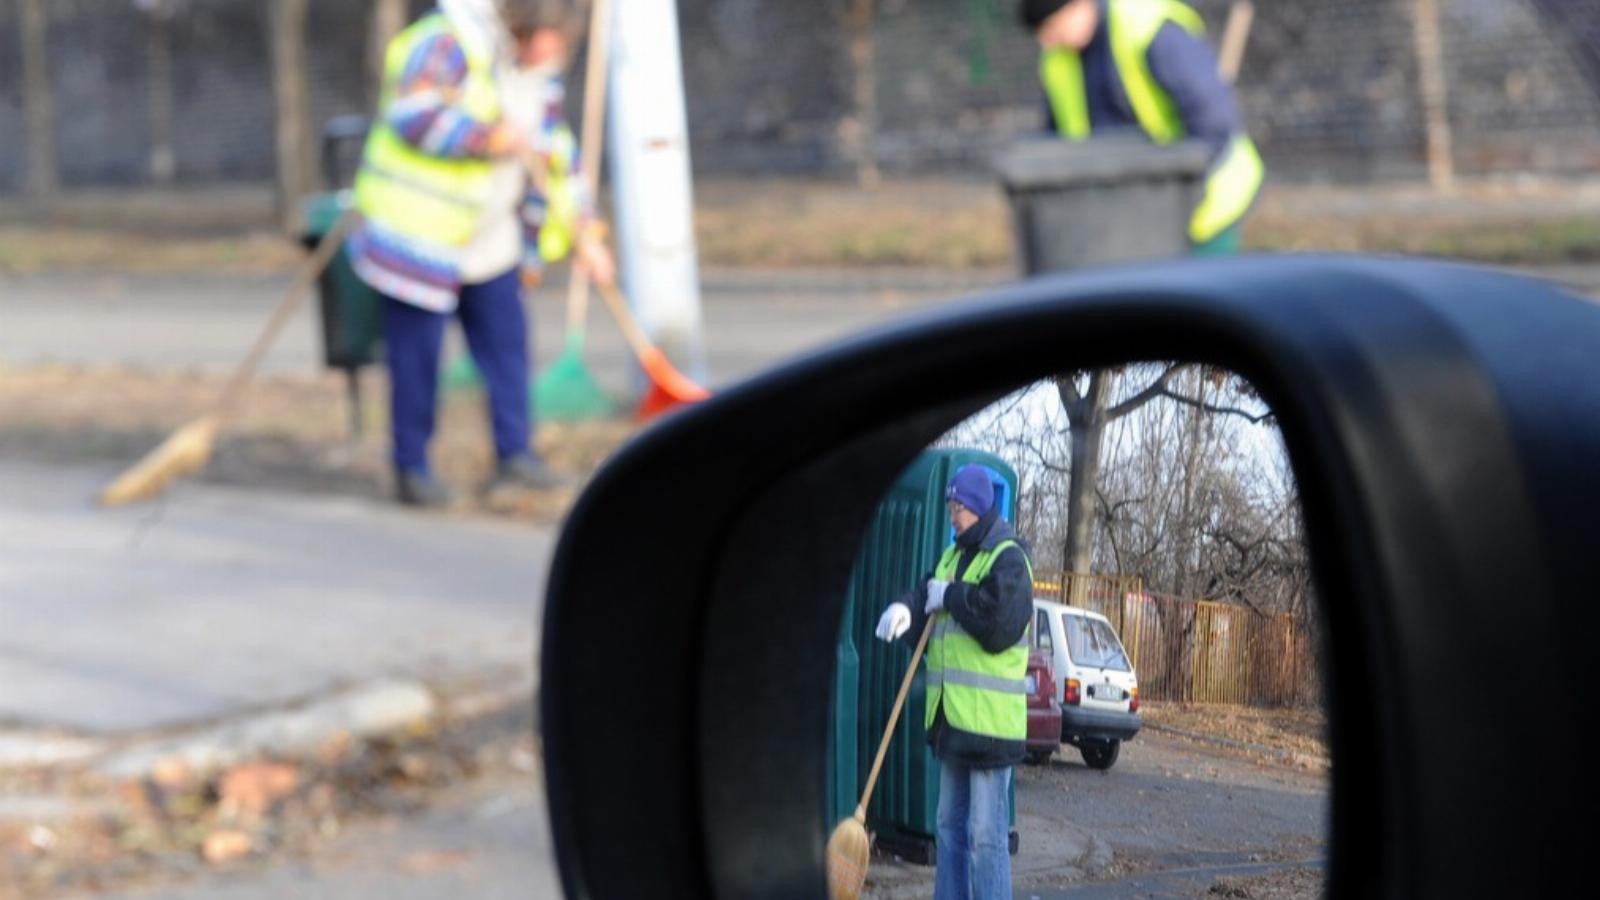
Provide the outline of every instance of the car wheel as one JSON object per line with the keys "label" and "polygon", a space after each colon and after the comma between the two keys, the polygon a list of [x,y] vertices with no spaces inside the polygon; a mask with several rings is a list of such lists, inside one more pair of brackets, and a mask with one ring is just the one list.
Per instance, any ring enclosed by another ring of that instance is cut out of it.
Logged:
{"label": "car wheel", "polygon": [[1120,750],[1120,741],[1114,740],[1102,741],[1084,742],[1080,749],[1086,765],[1093,769],[1100,770],[1108,770],[1114,765],[1118,758]]}

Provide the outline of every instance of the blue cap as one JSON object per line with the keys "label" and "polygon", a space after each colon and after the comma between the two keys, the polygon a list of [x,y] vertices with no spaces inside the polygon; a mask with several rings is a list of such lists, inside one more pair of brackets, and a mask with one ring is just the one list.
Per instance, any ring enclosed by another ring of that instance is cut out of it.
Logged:
{"label": "blue cap", "polygon": [[982,465],[968,464],[957,471],[951,481],[946,495],[947,499],[956,501],[980,517],[984,515],[992,508],[994,501],[994,493],[990,470]]}

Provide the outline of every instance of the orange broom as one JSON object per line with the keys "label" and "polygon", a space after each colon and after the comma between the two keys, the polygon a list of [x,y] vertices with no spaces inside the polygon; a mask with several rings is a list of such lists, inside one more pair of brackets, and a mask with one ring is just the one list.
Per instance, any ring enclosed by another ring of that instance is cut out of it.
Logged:
{"label": "orange broom", "polygon": [[651,385],[638,410],[637,420],[645,421],[683,403],[697,402],[708,398],[711,392],[693,381],[672,365],[666,356],[649,338],[637,322],[619,291],[613,285],[601,285],[600,292],[636,356]]}

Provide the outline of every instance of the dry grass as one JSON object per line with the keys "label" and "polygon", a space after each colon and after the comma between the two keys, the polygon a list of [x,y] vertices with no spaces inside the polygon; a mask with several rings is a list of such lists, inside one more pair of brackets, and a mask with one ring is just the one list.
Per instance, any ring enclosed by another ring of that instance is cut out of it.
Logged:
{"label": "dry grass", "polygon": [[[1000,189],[980,172],[969,178],[890,179],[871,191],[834,178],[701,178],[695,185],[695,224],[701,262],[718,267],[916,267],[950,270],[995,269],[1012,265],[1014,240],[1009,210]],[[1591,213],[1600,185],[1525,181],[1465,182],[1454,195],[1442,196],[1415,185],[1324,187],[1271,184],[1246,223],[1244,246],[1253,250],[1405,253],[1503,263],[1543,264],[1600,259],[1600,224]],[[50,272],[251,273],[287,271],[304,258],[304,250],[272,229],[269,204],[254,192],[219,189],[195,194],[134,193],[69,196],[47,211],[18,206],[0,207],[0,274],[24,275]]]}
{"label": "dry grass", "polygon": [[[204,411],[221,388],[222,378],[212,374],[52,366],[0,370],[0,456],[58,462],[131,464],[179,425]],[[208,482],[283,490],[382,497],[390,491],[385,383],[381,372],[366,374],[367,417],[361,439],[352,440],[342,375],[265,378],[252,386],[236,416],[227,423],[211,465],[199,477]],[[551,522],[565,513],[575,491],[529,492],[491,510],[472,490],[489,478],[492,454],[482,396],[476,391],[446,392],[432,451],[439,476],[470,495],[467,509]],[[590,473],[635,431],[631,421],[608,420],[577,424],[552,424],[540,428],[536,443],[555,469],[580,477]]]}
{"label": "dry grass", "polygon": [[1242,743],[1268,747],[1281,752],[1319,759],[1327,759],[1325,715],[1320,708],[1258,708],[1228,705],[1148,703],[1141,708],[1142,715],[1147,723]]}

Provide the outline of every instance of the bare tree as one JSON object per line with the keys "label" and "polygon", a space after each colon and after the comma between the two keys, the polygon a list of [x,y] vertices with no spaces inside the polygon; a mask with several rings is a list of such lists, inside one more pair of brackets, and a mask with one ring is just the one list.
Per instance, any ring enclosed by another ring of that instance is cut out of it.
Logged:
{"label": "bare tree", "polygon": [[[1019,475],[1018,523],[1034,543],[1036,564],[1042,568],[1139,574],[1157,592],[1231,600],[1269,611],[1305,613],[1309,580],[1293,483],[1268,410],[1245,380],[1209,366],[1149,363],[1065,376],[1013,393],[946,437],[943,444],[981,447],[1011,461]],[[1170,623],[1175,634],[1183,623]]]}
{"label": "bare tree", "polygon": [[28,150],[28,170],[27,189],[32,196],[41,197],[54,193],[60,187],[55,128],[55,105],[48,58],[48,14],[46,0],[21,0],[20,42],[23,98]]}
{"label": "bare tree", "polygon": [[881,181],[874,148],[877,131],[877,104],[875,21],[875,0],[849,0],[847,19],[852,80],[853,114],[845,123],[845,142],[854,158],[858,183],[865,188],[875,187]]}
{"label": "bare tree", "polygon": [[405,0],[374,0],[374,4],[369,35],[368,56],[368,81],[370,106],[375,109],[378,105],[384,75],[387,47],[406,25],[407,5]]}
{"label": "bare tree", "polygon": [[147,48],[149,112],[148,119],[151,141],[149,167],[152,178],[161,183],[171,182],[176,171],[173,58],[171,40],[171,23],[173,8],[171,0],[148,0],[141,5],[147,14]]}
{"label": "bare tree", "polygon": [[298,231],[302,225],[299,206],[300,200],[314,189],[316,183],[315,154],[310,117],[310,104],[307,70],[308,61],[306,35],[309,0],[270,0],[270,28],[276,120],[277,182],[277,200],[280,224],[290,233]]}

